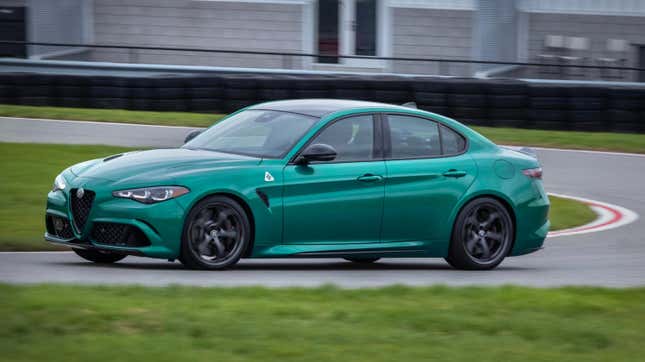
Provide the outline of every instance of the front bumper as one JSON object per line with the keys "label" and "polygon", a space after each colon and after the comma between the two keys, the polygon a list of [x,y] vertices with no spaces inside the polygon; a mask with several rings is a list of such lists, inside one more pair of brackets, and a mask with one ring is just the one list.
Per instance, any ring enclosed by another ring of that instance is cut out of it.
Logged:
{"label": "front bumper", "polygon": [[[109,250],[122,253],[159,258],[176,258],[179,254],[185,210],[174,199],[154,204],[144,204],[128,199],[115,198],[111,195],[112,189],[104,186],[106,182],[90,179],[77,178],[66,189],[48,193],[47,199],[45,240],[56,244],[77,248]],[[77,196],[69,192],[79,187],[92,191],[96,194],[85,223],[82,227],[77,226],[72,212],[70,199]],[[57,225],[68,221],[71,230],[57,230],[53,228],[52,217],[61,219]],[[105,225],[111,226],[116,225],[129,234],[120,234],[106,233]],[[135,233],[136,237],[130,237],[131,233]]]}

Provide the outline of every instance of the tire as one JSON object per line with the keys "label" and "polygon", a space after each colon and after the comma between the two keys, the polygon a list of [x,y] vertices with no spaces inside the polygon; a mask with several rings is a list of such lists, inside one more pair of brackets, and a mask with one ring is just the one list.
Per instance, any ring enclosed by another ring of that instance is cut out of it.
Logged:
{"label": "tire", "polygon": [[419,92],[415,92],[413,96],[414,101],[418,104],[422,104],[432,106],[438,106],[443,107],[447,105],[446,95],[443,93]]}
{"label": "tire", "polygon": [[416,78],[412,80],[411,86],[415,92],[444,93],[449,92],[449,81],[441,78]]}
{"label": "tire", "polygon": [[95,250],[89,249],[78,249],[74,248],[73,250],[77,255],[86,260],[101,264],[107,264],[114,263],[123,259],[128,255]]}
{"label": "tire", "polygon": [[517,96],[521,96],[526,98],[528,91],[528,84],[522,81],[512,80],[493,80],[487,82],[484,86],[484,93],[492,95]]}
{"label": "tire", "polygon": [[569,109],[576,111],[599,110],[603,110],[607,108],[606,102],[606,98],[598,97],[569,97]]}
{"label": "tire", "polygon": [[296,89],[292,92],[294,92],[294,98],[302,99],[313,98],[328,98],[329,94],[328,90],[322,89]]}
{"label": "tire", "polygon": [[488,95],[489,106],[492,108],[526,108],[528,104],[528,98],[524,95]]}
{"label": "tire", "polygon": [[451,78],[449,84],[449,92],[456,94],[463,94],[484,95],[484,90],[485,82],[468,78]]}
{"label": "tire", "polygon": [[413,100],[411,93],[405,90],[378,89],[372,91],[372,96],[375,101],[384,103],[401,104]]}
{"label": "tire", "polygon": [[[487,270],[492,269],[499,265],[510,251],[514,233],[514,226],[511,218],[505,207],[497,200],[487,197],[482,197],[472,201],[462,208],[454,224],[450,246],[446,261],[455,268],[469,270]],[[497,239],[493,238],[493,233]]]}
{"label": "tire", "polygon": [[344,257],[343,259],[354,263],[365,264],[370,264],[375,262],[379,260],[381,258],[375,257]]}
{"label": "tire", "polygon": [[260,89],[258,92],[258,96],[260,100],[276,100],[287,99],[291,97],[291,90],[284,88],[278,88],[274,89]]}
{"label": "tire", "polygon": [[529,107],[534,109],[557,110],[564,110],[568,108],[568,102],[566,98],[558,97],[545,97],[539,96],[541,97],[535,97],[529,98]]}
{"label": "tire", "polygon": [[249,219],[245,211],[239,203],[232,199],[224,196],[210,196],[197,203],[191,210],[185,220],[182,236],[181,254],[179,260],[187,267],[192,269],[215,270],[221,270],[232,266],[237,263],[250,244],[251,230]]}
{"label": "tire", "polygon": [[364,89],[346,89],[343,88],[339,89],[334,89],[332,92],[334,98],[341,99],[366,100],[373,100],[370,90]]}
{"label": "tire", "polygon": [[459,108],[461,107],[487,108],[486,96],[482,94],[448,94],[448,104],[453,107]]}

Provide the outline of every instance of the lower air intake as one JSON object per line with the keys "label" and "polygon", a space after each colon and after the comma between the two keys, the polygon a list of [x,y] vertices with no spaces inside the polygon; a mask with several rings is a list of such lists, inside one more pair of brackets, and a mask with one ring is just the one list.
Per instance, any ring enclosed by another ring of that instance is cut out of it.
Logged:
{"label": "lower air intake", "polygon": [[132,247],[138,247],[149,246],[150,242],[140,229],[132,225],[117,223],[98,222],[94,224],[91,234],[91,239],[97,243],[115,246]]}

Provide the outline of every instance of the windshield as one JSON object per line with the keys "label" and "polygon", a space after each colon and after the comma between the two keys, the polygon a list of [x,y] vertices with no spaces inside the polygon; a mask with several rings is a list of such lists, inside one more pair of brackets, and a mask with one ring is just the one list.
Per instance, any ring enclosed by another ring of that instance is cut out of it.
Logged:
{"label": "windshield", "polygon": [[203,149],[221,152],[254,156],[268,158],[282,158],[318,119],[314,117],[298,114],[278,111],[264,110],[247,110],[236,114],[216,124],[186,144],[183,148],[196,149]]}

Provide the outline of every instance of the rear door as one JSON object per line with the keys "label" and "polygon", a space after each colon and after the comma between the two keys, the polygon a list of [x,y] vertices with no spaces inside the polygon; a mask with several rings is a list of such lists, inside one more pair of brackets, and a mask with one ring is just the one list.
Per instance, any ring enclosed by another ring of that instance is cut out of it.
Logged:
{"label": "rear door", "polygon": [[475,163],[465,151],[467,146],[465,138],[453,130],[429,119],[414,116],[398,114],[389,114],[384,116],[385,152],[387,175],[385,191],[383,224],[381,237],[383,242],[430,240],[448,240],[450,233],[449,217],[460,199],[475,178],[477,170]]}
{"label": "rear door", "polygon": [[383,209],[385,167],[381,153],[381,138],[372,114],[349,117],[334,121],[313,137],[309,144],[322,143],[330,145],[338,152],[335,160],[326,162],[313,162],[305,166],[289,164],[284,168],[284,242],[296,244],[303,243],[361,243],[378,242]]}

